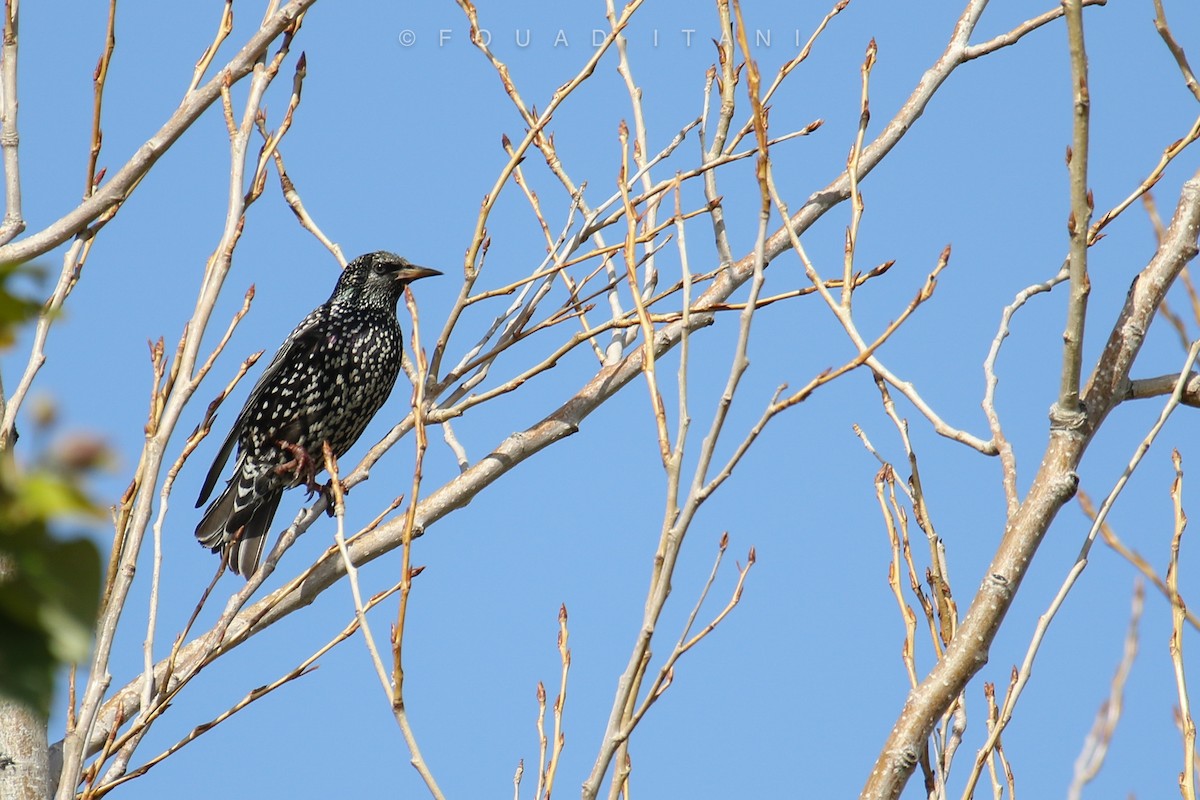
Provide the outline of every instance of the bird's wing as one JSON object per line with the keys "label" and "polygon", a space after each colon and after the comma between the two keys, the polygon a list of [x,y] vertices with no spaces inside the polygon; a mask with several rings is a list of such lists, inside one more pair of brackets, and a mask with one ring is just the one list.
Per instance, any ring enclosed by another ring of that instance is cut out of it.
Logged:
{"label": "bird's wing", "polygon": [[253,408],[257,405],[264,391],[288,365],[308,356],[321,342],[320,323],[329,315],[328,303],[312,311],[290,334],[256,383],[221,447],[204,481],[196,506],[200,507],[209,498]]}
{"label": "bird's wing", "polygon": [[196,504],[197,508],[201,507],[208,499],[214,489],[221,472],[231,453],[240,429],[240,424],[235,423],[222,445],[206,477]]}

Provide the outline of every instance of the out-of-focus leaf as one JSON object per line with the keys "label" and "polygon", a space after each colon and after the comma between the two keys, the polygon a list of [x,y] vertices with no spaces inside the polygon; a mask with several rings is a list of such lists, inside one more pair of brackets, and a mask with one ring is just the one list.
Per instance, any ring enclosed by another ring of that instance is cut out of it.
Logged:
{"label": "out-of-focus leaf", "polygon": [[[100,555],[94,544],[86,539],[59,540],[50,536],[44,525],[32,523],[0,535],[0,557],[5,563],[5,578],[0,581],[0,693],[30,702],[39,710],[48,709],[55,664],[83,661],[88,655],[99,601],[101,568]],[[45,696],[31,697],[29,693],[44,691]]]}
{"label": "out-of-focus leaf", "polygon": [[50,519],[70,515],[80,515],[92,517],[102,516],[102,512],[91,502],[78,485],[51,473],[40,472],[31,475],[22,481],[20,499],[16,505],[14,516],[30,519]]}
{"label": "out-of-focus leaf", "polygon": [[[50,531],[67,518],[104,516],[82,489],[87,474],[105,465],[111,455],[99,439],[80,435],[61,443],[59,449],[35,461],[33,471],[21,476],[9,452],[0,459],[0,694],[18,700],[46,716],[49,712],[55,672],[59,665],[87,660],[100,597],[101,561],[96,545],[85,539],[58,539]],[[43,304],[21,293],[20,278],[39,278],[40,269],[31,264],[0,264],[0,350],[12,343],[20,326],[39,313]],[[40,429],[48,428],[55,418],[51,408],[35,418]]]}
{"label": "out-of-focus leaf", "polygon": [[14,296],[0,288],[0,348],[5,348],[11,346],[15,339],[16,328],[22,323],[35,316],[42,305],[35,301]]}
{"label": "out-of-focus leaf", "polygon": [[29,275],[39,279],[43,272],[37,267],[30,264],[10,264],[0,266],[0,349],[10,346],[14,341],[17,328],[23,323],[36,316],[42,308],[42,301],[17,293],[11,288],[12,278],[21,275]]}
{"label": "out-of-focus leaf", "polygon": [[48,713],[55,671],[59,665],[87,660],[99,603],[101,575],[101,557],[94,543],[84,538],[61,539],[51,535],[51,524],[66,517],[99,513],[74,479],[44,469],[23,477],[0,462],[0,695],[14,698],[44,714]]}

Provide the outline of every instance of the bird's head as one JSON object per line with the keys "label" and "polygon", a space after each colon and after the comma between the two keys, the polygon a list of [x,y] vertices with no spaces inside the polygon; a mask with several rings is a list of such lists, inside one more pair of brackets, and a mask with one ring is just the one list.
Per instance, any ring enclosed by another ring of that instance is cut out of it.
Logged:
{"label": "bird's head", "polygon": [[388,251],[378,251],[358,257],[347,265],[339,279],[331,299],[333,303],[394,310],[405,286],[412,281],[429,276],[442,275],[439,271],[412,264],[402,257]]}

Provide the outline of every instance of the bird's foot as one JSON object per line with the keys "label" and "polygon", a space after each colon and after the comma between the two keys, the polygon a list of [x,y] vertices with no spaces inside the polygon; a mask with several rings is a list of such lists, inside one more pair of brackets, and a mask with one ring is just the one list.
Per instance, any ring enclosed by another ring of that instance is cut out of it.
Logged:
{"label": "bird's foot", "polygon": [[[309,498],[318,490],[326,502],[325,511],[328,517],[333,517],[335,513],[335,496],[333,488],[333,479],[313,489],[309,489]],[[340,489],[343,496],[349,493],[349,488],[344,481],[339,481]]]}
{"label": "bird's foot", "polygon": [[308,491],[310,496],[322,487],[314,480],[318,469],[317,465],[305,448],[299,445],[281,440],[275,444],[293,456],[291,460],[274,468],[277,475],[292,476],[299,483],[303,483]]}

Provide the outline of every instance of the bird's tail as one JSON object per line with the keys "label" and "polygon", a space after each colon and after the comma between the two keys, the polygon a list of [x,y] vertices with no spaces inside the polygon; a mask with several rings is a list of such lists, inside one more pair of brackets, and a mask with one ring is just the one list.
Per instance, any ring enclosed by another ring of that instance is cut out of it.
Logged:
{"label": "bird's tail", "polygon": [[196,539],[214,552],[224,551],[228,565],[233,572],[248,578],[257,568],[266,543],[266,537],[282,496],[282,487],[265,488],[239,464],[239,468],[220,495],[209,505],[195,531]]}

